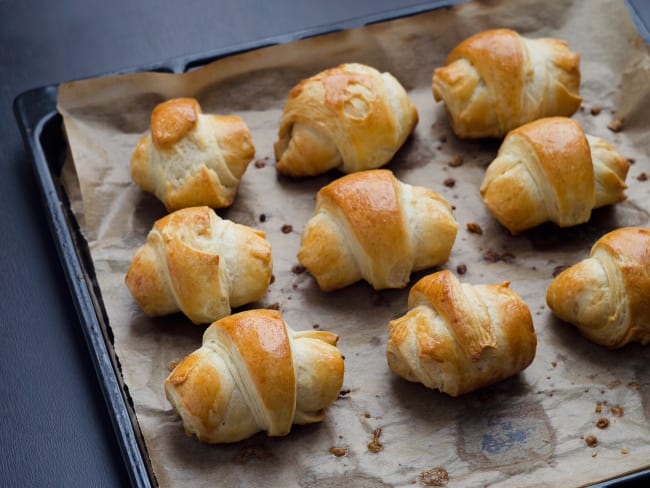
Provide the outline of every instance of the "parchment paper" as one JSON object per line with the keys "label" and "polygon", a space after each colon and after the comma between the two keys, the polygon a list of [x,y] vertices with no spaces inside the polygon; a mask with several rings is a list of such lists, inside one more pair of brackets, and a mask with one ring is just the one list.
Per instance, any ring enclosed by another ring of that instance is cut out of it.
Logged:
{"label": "parchment paper", "polygon": [[[131,74],[66,83],[60,86],[59,103],[72,156],[64,172],[72,207],[88,242],[122,370],[158,483],[162,486],[377,487],[433,483],[426,471],[439,466],[448,472],[450,486],[575,486],[609,478],[650,465],[650,385],[646,374],[650,350],[634,344],[612,352],[583,339],[574,327],[555,319],[545,304],[545,292],[555,269],[587,258],[591,245],[605,232],[627,225],[650,226],[648,196],[650,185],[642,177],[648,171],[650,93],[648,52],[621,0],[476,2],[229,57],[183,75],[152,73]],[[185,435],[179,418],[165,399],[162,386],[169,364],[199,347],[204,326],[195,326],[180,314],[154,320],[145,317],[124,286],[124,277],[136,247],[142,244],[155,220],[165,215],[164,206],[129,180],[129,159],[137,140],[148,128],[151,109],[162,100],[179,96],[197,96],[206,113],[234,113],[242,116],[252,130],[257,154],[244,176],[234,206],[218,213],[223,217],[264,230],[273,247],[275,280],[262,300],[245,308],[265,307],[278,302],[285,320],[296,330],[318,327],[338,333],[347,364],[343,391],[323,423],[294,428],[286,438],[269,438],[262,434],[233,445],[207,445]],[[312,214],[317,190],[341,174],[334,172],[315,178],[291,180],[276,175],[272,150],[287,92],[300,80],[342,62],[361,62],[394,74],[408,90],[420,113],[417,130],[388,166],[401,181],[433,188],[454,204],[460,230],[450,258],[444,266],[414,275],[406,289],[375,292],[363,281],[337,292],[322,293],[309,273],[293,273],[302,228]],[[510,27],[529,37],[553,36],[565,39],[581,56],[583,108],[576,114],[588,133],[609,139],[633,162],[628,177],[628,201],[594,212],[589,223],[564,230],[547,224],[514,238],[490,216],[477,192],[487,164],[494,158],[500,141],[459,141],[451,131],[442,105],[433,102],[430,77],[452,47],[471,34],[495,27]],[[399,378],[386,367],[385,351],[388,321],[406,312],[407,289],[425,274],[445,267],[455,272],[463,264],[467,269],[460,280],[475,284],[508,281],[531,307],[539,344],[535,361],[522,374],[491,387],[456,399]],[[375,453],[367,448],[377,428],[383,449]],[[623,130],[616,133],[606,127],[614,118],[623,120]],[[467,231],[469,221],[479,223],[483,235]],[[347,455],[338,457],[328,451],[333,447],[347,448]],[[453,168],[447,163],[459,154],[464,164]],[[584,438],[596,435],[599,445],[589,448]],[[609,427],[600,430],[595,424],[601,418],[609,419]],[[289,234],[280,231],[286,223],[294,228]]]}

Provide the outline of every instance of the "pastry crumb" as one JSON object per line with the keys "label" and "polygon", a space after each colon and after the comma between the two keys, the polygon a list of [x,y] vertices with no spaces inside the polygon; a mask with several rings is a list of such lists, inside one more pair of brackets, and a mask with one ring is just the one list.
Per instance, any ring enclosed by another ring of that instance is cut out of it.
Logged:
{"label": "pastry crumb", "polygon": [[639,181],[646,181],[648,180],[648,176],[647,173],[643,172],[639,174],[636,179]]}
{"label": "pastry crumb", "polygon": [[606,418],[601,418],[596,422],[596,426],[600,429],[604,429],[608,427],[610,423],[608,419]]}
{"label": "pastry crumb", "polygon": [[594,458],[597,456],[597,452],[595,451],[594,450],[591,454],[591,457]]}
{"label": "pastry crumb", "polygon": [[267,458],[271,456],[270,452],[262,446],[253,446],[249,447],[246,447],[242,449],[233,457],[233,461],[237,463],[242,463],[246,462],[251,459],[262,459]]}
{"label": "pastry crumb", "polygon": [[602,403],[597,401],[595,409],[595,413],[601,413],[602,409]]}
{"label": "pastry crumb", "polygon": [[278,311],[280,309],[280,305],[279,302],[275,302],[265,307],[270,310],[274,310]]}
{"label": "pastry crumb", "polygon": [[623,417],[624,415],[624,408],[620,406],[616,405],[610,407],[611,414],[617,417]]}
{"label": "pastry crumb", "polygon": [[450,187],[450,188],[455,186],[456,182],[457,181],[453,178],[448,178],[443,181],[445,186]]}
{"label": "pastry crumb", "polygon": [[383,450],[383,444],[379,441],[379,437],[380,437],[382,432],[382,428],[380,427],[374,430],[373,434],[373,438],[367,445],[369,451],[373,453],[377,453]]}
{"label": "pastry crumb", "polygon": [[625,455],[629,453],[629,452],[628,448],[624,447],[622,447],[621,450],[621,454]]}
{"label": "pastry crumb", "polygon": [[348,395],[351,391],[349,388],[340,391],[339,396],[344,396]]}
{"label": "pastry crumb", "polygon": [[254,162],[254,164],[255,168],[259,168],[257,169],[263,168],[267,165],[266,164],[264,160],[259,159]]}
{"label": "pastry crumb", "polygon": [[476,233],[474,234],[483,235],[483,231],[480,225],[476,222],[468,222],[466,226],[468,231],[471,233]]}
{"label": "pastry crumb", "polygon": [[295,274],[300,274],[306,271],[306,268],[303,266],[299,264],[295,264],[297,265],[293,265],[291,269],[291,272]]}
{"label": "pastry crumb", "polygon": [[467,271],[467,266],[464,264],[459,264],[456,269],[457,273],[460,275],[464,275]]}
{"label": "pastry crumb", "polygon": [[421,484],[425,486],[440,487],[447,486],[449,479],[448,472],[444,468],[440,467],[436,467],[429,470],[421,472],[418,477]]}
{"label": "pastry crumb", "polygon": [[595,447],[598,445],[598,441],[596,436],[590,435],[584,438],[586,444],[590,447]]}
{"label": "pastry crumb", "polygon": [[633,158],[627,158],[626,161],[631,165],[635,164],[636,160]]}
{"label": "pastry crumb", "polygon": [[483,258],[487,261],[493,263],[500,262],[498,261],[504,262],[510,264],[515,261],[515,256],[511,253],[507,252],[503,253],[498,253],[492,250],[488,250],[483,254]]}
{"label": "pastry crumb", "polygon": [[622,131],[623,127],[623,122],[621,119],[615,118],[607,125],[607,128],[613,132],[618,132]]}
{"label": "pastry crumb", "polygon": [[590,114],[595,116],[600,114],[602,110],[602,109],[599,105],[595,105],[590,108]]}
{"label": "pastry crumb", "polygon": [[327,451],[331,454],[332,454],[337,457],[341,457],[346,456],[348,452],[347,448],[343,447],[332,447]]}
{"label": "pastry crumb", "polygon": [[285,234],[291,233],[293,230],[293,226],[289,224],[284,224],[281,229],[281,232]]}
{"label": "pastry crumb", "polygon": [[260,214],[259,217],[259,221],[263,223],[264,222],[265,222],[267,217],[266,216],[265,214]]}
{"label": "pastry crumb", "polygon": [[320,327],[320,325],[318,324],[313,324],[312,327],[314,329],[319,329]]}
{"label": "pastry crumb", "polygon": [[460,155],[456,155],[446,164],[451,167],[458,167],[462,165],[463,163],[463,157]]}

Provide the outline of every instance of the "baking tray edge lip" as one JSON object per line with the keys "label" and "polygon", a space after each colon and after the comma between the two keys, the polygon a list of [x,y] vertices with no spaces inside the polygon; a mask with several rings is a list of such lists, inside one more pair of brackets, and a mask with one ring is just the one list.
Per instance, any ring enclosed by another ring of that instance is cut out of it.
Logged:
{"label": "baking tray edge lip", "polygon": [[[91,351],[91,356],[122,454],[126,462],[131,483],[137,487],[151,487],[151,482],[128,410],[124,393],[120,386],[95,309],[75,246],[49,168],[45,151],[40,142],[40,137],[45,126],[57,115],[56,104],[57,85],[49,85],[44,87],[28,90],[14,99],[13,109],[27,151],[31,157],[47,212],[46,215],[51,231],[55,237],[55,243],[77,313],[82,323],[82,328],[86,342]],[[29,101],[38,103],[35,110]]]}

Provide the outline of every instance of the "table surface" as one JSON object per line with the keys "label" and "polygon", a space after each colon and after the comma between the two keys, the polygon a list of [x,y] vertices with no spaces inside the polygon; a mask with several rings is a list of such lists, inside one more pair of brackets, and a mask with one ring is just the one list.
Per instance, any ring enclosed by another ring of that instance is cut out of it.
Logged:
{"label": "table surface", "polygon": [[[0,373],[0,484],[5,487],[76,486],[128,486],[129,478],[72,301],[44,212],[31,162],[24,148],[12,109],[13,98],[28,89],[156,63],[173,58],[222,49],[272,37],[425,3],[421,1],[394,0],[272,1],[239,0],[139,1],[62,0],[54,3],[43,0],[0,1],[0,202],[4,237],[0,242],[0,327]],[[630,0],[644,18],[650,19],[650,2]],[[624,481],[607,486],[628,487],[633,483]]]}

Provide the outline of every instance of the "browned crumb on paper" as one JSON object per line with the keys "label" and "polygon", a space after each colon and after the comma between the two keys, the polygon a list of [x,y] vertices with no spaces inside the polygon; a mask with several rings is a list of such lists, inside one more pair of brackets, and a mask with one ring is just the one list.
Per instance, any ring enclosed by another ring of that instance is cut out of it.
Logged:
{"label": "browned crumb on paper", "polygon": [[319,329],[320,327],[320,325],[318,324],[313,324],[312,327],[314,329]]}
{"label": "browned crumb on paper", "polygon": [[627,386],[631,389],[636,390],[640,389],[640,385],[638,383],[634,382],[629,382]]}
{"label": "browned crumb on paper", "polygon": [[600,114],[602,110],[602,109],[599,105],[595,105],[590,108],[590,114],[595,116]]}
{"label": "browned crumb on paper", "polygon": [[596,422],[596,426],[600,429],[604,429],[608,427],[610,423],[608,419],[606,418],[601,418]]}
{"label": "browned crumb on paper", "polygon": [[618,132],[622,131],[623,127],[623,122],[621,119],[615,118],[607,125],[607,128],[613,132]]}
{"label": "browned crumb on paper", "polygon": [[474,233],[479,235],[483,235],[483,231],[480,225],[476,222],[468,222],[466,225],[467,229],[470,233]]}
{"label": "browned crumb on paper", "polygon": [[273,284],[275,281],[275,276],[276,275],[272,274],[270,279],[270,283],[268,284]]}
{"label": "browned crumb on paper", "polygon": [[631,165],[635,164],[636,160],[633,158],[626,158],[627,162]]}
{"label": "browned crumb on paper", "polygon": [[347,395],[352,391],[349,388],[348,389],[344,389],[340,391],[339,396],[342,397]]}
{"label": "browned crumb on paper", "polygon": [[456,269],[457,273],[460,275],[464,275],[467,271],[467,266],[464,264],[459,264]]}
{"label": "browned crumb on paper", "polygon": [[615,388],[620,385],[622,384],[621,380],[615,380],[607,385],[608,388],[611,389]]}
{"label": "browned crumb on paper", "polygon": [[463,163],[463,157],[460,155],[456,155],[446,164],[451,167],[458,167],[462,165]]}
{"label": "browned crumb on paper", "polygon": [[559,265],[561,266],[556,266],[553,270],[552,276],[555,278],[556,277],[563,271],[569,267],[568,265]]}
{"label": "browned crumb on paper", "polygon": [[300,274],[304,272],[305,272],[306,268],[303,266],[299,264],[295,264],[297,265],[293,265],[291,269],[291,272],[295,274]]}
{"label": "browned crumb on paper", "polygon": [[488,250],[483,254],[483,258],[487,261],[491,263],[495,263],[501,261],[509,264],[514,262],[515,256],[511,253],[507,252],[503,253],[499,253],[493,250]]}
{"label": "browned crumb on paper", "polygon": [[420,483],[425,486],[439,487],[443,487],[447,485],[449,480],[448,472],[444,468],[440,467],[436,467],[429,470],[421,472],[418,477]]}
{"label": "browned crumb on paper", "polygon": [[383,444],[379,441],[379,437],[380,437],[382,432],[382,428],[380,427],[374,430],[373,434],[373,438],[367,445],[369,451],[373,453],[377,453],[383,450]]}
{"label": "browned crumb on paper", "polygon": [[629,453],[629,452],[628,448],[624,447],[622,447],[621,450],[621,454],[625,455]]}
{"label": "browned crumb on paper", "polygon": [[259,159],[254,162],[255,169],[256,168],[260,169],[265,167],[266,165],[265,161],[260,159]]}
{"label": "browned crumb on paper", "polygon": [[263,213],[259,215],[259,221],[263,223],[265,222],[267,218],[265,214],[264,215]]}
{"label": "browned crumb on paper", "polygon": [[456,182],[457,181],[453,178],[448,178],[443,181],[445,186],[450,187],[450,188],[455,186]]}
{"label": "browned crumb on paper", "polygon": [[284,224],[281,228],[281,232],[285,234],[288,234],[292,232],[293,230],[293,226],[289,224]]}
{"label": "browned crumb on paper", "polygon": [[237,463],[244,463],[252,459],[264,459],[270,457],[271,453],[266,449],[262,446],[251,446],[243,448],[233,457],[233,461]]}
{"label": "browned crumb on paper", "polygon": [[598,441],[596,436],[590,435],[588,436],[586,436],[584,440],[589,447],[595,447],[598,445]]}
{"label": "browned crumb on paper", "polygon": [[648,180],[648,176],[647,173],[643,172],[639,174],[636,179],[639,181],[646,181]]}
{"label": "browned crumb on paper", "polygon": [[275,302],[265,307],[270,310],[274,310],[278,311],[280,309],[280,305],[279,302]]}
{"label": "browned crumb on paper", "polygon": [[328,452],[333,455],[337,457],[342,457],[347,455],[348,451],[346,447],[335,447],[337,446],[329,448]]}
{"label": "browned crumb on paper", "polygon": [[613,416],[614,415],[616,417],[623,417],[624,415],[624,408],[618,405],[615,405],[610,407],[610,410]]}
{"label": "browned crumb on paper", "polygon": [[595,409],[595,413],[601,413],[602,411],[602,403],[597,401]]}
{"label": "browned crumb on paper", "polygon": [[597,456],[597,452],[595,451],[594,450],[591,454],[591,457],[594,458]]}

